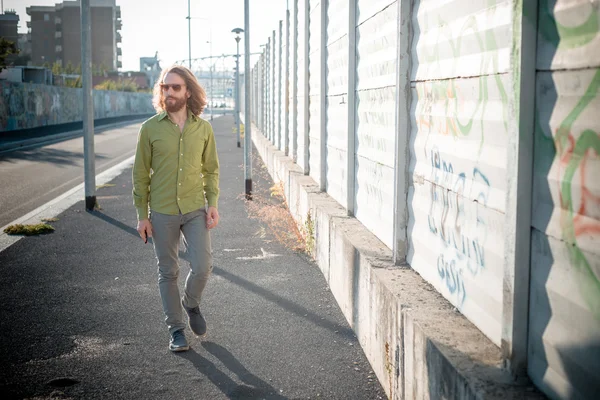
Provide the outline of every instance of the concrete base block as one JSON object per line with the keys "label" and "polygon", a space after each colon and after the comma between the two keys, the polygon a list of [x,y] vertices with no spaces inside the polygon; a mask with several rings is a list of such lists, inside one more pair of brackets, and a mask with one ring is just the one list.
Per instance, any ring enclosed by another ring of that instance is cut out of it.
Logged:
{"label": "concrete base block", "polygon": [[345,209],[325,193],[319,191],[319,186],[312,178],[304,175],[300,168],[259,133],[253,136],[254,143],[275,181],[283,178],[290,211],[300,226],[312,225],[314,244],[311,252],[324,275],[341,309],[356,335],[373,369],[390,399],[544,399],[532,386],[517,385],[501,365],[501,350],[484,335],[418,274],[408,266],[395,266],[392,260],[392,251],[353,217],[348,217]]}

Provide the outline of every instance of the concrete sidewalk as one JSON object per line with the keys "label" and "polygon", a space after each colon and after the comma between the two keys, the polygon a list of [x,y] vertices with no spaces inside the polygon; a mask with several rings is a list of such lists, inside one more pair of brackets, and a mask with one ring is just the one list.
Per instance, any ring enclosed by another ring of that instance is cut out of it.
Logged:
{"label": "concrete sidewalk", "polygon": [[[3,364],[0,374],[0,390],[3,398],[244,399],[376,399],[386,397],[354,334],[336,303],[320,270],[309,258],[279,243],[263,220],[250,217],[244,200],[243,149],[237,148],[231,115],[213,120],[221,164],[220,226],[213,232],[214,271],[207,287],[201,308],[208,322],[208,336],[201,341],[188,334],[193,349],[175,355],[167,350],[168,333],[164,323],[157,283],[156,264],[151,244],[145,245],[135,231],[135,211],[132,205],[130,167],[96,192],[101,210],[85,213],[83,200],[61,212],[52,234],[21,239],[0,252],[0,300],[2,304],[0,354]],[[254,176],[255,193],[267,199],[272,183],[255,155]],[[181,284],[189,269],[182,261]]]}

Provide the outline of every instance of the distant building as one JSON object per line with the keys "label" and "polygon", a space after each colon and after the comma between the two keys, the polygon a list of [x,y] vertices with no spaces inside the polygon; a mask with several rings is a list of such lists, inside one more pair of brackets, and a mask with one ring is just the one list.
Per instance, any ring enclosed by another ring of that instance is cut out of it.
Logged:
{"label": "distant building", "polygon": [[20,51],[19,55],[22,56],[31,56],[31,44],[29,36],[31,36],[27,33],[18,33],[17,45]]}
{"label": "distant building", "polygon": [[0,80],[4,80],[19,83],[32,83],[48,85],[53,85],[53,76],[50,70],[46,68],[41,67],[19,66],[7,68],[0,72]]}
{"label": "distant building", "polygon": [[[19,17],[16,12],[7,10],[4,14],[0,14],[0,37],[12,42],[18,47],[18,29]],[[6,59],[9,64],[13,62],[17,56],[15,55],[11,55]]]}
{"label": "distant building", "polygon": [[162,69],[161,69],[158,57],[158,52],[156,52],[154,57],[140,57],[140,71],[145,73],[148,79],[148,84],[150,88],[152,88],[160,76]]}
{"label": "distant building", "polygon": [[[32,18],[28,25],[31,30],[32,60],[34,64],[52,63],[57,62],[64,67],[70,63],[75,67],[81,64],[81,27],[80,2],[78,0],[59,3],[53,7],[37,6],[27,7],[27,14]],[[90,0],[91,12],[92,64],[98,67],[102,66],[109,70],[116,70],[122,67],[121,58],[121,49],[118,45],[122,42],[120,32],[122,27],[120,7],[116,5],[116,0]]]}
{"label": "distant building", "polygon": [[26,8],[26,12],[30,17],[30,21],[27,21],[27,26],[30,30],[31,50],[31,62],[35,65],[41,65],[45,63],[52,64],[57,60],[57,55],[55,49],[55,7],[51,6],[34,6]]}

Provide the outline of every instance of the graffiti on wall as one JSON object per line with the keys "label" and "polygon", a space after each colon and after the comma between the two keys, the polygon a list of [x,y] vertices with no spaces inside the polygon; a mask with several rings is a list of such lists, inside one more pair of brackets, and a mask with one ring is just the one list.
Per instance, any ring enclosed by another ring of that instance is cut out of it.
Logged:
{"label": "graffiti on wall", "polygon": [[438,239],[444,249],[439,255],[437,261],[437,270],[441,279],[445,284],[450,293],[455,297],[459,306],[463,304],[467,296],[463,277],[466,273],[476,276],[485,266],[486,222],[479,208],[487,206],[490,190],[490,183],[487,177],[476,167],[466,171],[455,170],[451,162],[442,158],[438,149],[434,147],[430,153],[431,170],[430,179],[431,184],[430,205],[428,216],[428,224],[430,232]]}
{"label": "graffiti on wall", "polygon": [[[83,109],[83,94],[82,89],[69,88],[34,84],[24,84],[0,81],[0,90],[2,94],[0,98],[0,131],[17,130],[49,125],[81,121]],[[129,93],[94,90],[94,118],[104,118],[131,115],[150,114],[154,112],[151,102],[151,95],[146,93]]]}
{"label": "graffiti on wall", "polygon": [[591,262],[582,249],[580,243],[586,240],[597,240],[600,236],[600,217],[597,212],[600,208],[600,194],[593,193],[590,186],[598,180],[598,158],[600,154],[600,133],[590,129],[584,129],[577,134],[575,125],[584,111],[589,110],[590,103],[600,95],[600,69],[596,69],[591,82],[575,106],[559,125],[554,137],[547,145],[549,151],[553,153],[560,167],[556,169],[556,178],[551,180],[557,182],[561,212],[560,221],[563,239],[569,251],[571,264],[575,267],[582,295],[594,315],[600,320],[600,277],[594,272]]}
{"label": "graffiti on wall", "polygon": [[[447,8],[454,7],[451,3],[429,3],[418,8],[419,37],[424,39],[414,41],[413,65],[418,65],[413,75],[416,82],[417,101],[415,113],[415,126],[423,144],[421,155],[417,155],[418,163],[430,165],[430,173],[423,172],[430,185],[429,193],[428,230],[435,240],[428,245],[437,252],[436,268],[440,281],[450,294],[449,298],[460,309],[468,298],[469,287],[467,283],[480,275],[486,268],[494,271],[493,261],[486,259],[486,246],[489,233],[487,218],[489,206],[500,211],[499,199],[490,205],[492,186],[486,171],[489,159],[481,159],[487,146],[497,155],[497,149],[507,146],[505,140],[509,131],[510,107],[507,86],[509,65],[506,58],[511,42],[501,35],[510,30],[511,20],[507,13],[510,8],[507,2],[488,0],[485,7],[462,4],[467,10],[452,20],[446,20],[449,14]],[[454,155],[454,146],[469,146],[474,152],[463,156]],[[494,288],[502,287],[500,281]]]}
{"label": "graffiti on wall", "polygon": [[[562,121],[556,126],[552,137],[545,136],[540,126],[537,126],[540,151],[551,156],[553,160],[559,167],[554,170],[556,175],[548,181],[556,182],[560,205],[560,227],[581,292],[583,298],[596,318],[600,319],[600,278],[598,270],[594,271],[594,260],[590,260],[582,248],[583,242],[597,241],[600,237],[600,193],[593,193],[592,187],[597,185],[600,150],[600,132],[595,130],[598,125],[597,120],[582,117],[583,113],[590,112],[600,93],[600,68],[579,71],[582,77],[591,73],[591,80],[581,95]],[[600,13],[593,3],[587,4],[583,2],[576,4],[579,16],[576,23],[572,23],[572,14],[565,12],[555,1],[544,0],[540,2],[539,31],[542,41],[553,49],[547,62],[565,63],[565,58],[573,51],[584,49],[597,40],[600,34]],[[597,45],[589,49],[593,52]],[[589,122],[595,124],[592,129]],[[590,54],[590,60],[595,56]]]}

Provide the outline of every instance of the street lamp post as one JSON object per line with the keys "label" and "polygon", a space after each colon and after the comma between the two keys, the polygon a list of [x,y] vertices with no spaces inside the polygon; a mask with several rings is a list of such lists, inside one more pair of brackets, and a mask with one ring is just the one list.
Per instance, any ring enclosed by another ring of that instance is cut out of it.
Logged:
{"label": "street lamp post", "polygon": [[237,147],[239,148],[241,147],[240,140],[240,111],[239,80],[239,43],[241,39],[239,35],[242,32],[244,32],[244,30],[240,28],[236,28],[231,31],[236,34],[235,38],[237,47],[236,56],[236,63],[235,86],[235,119],[237,130]]}
{"label": "street lamp post", "polygon": [[188,0],[188,17],[187,15],[188,23],[188,63],[190,71],[192,69],[191,62],[192,57],[191,56],[191,19],[190,10],[191,12],[190,4],[190,0]]}
{"label": "street lamp post", "polygon": [[[252,156],[251,125],[250,104],[250,100],[249,96],[250,92],[250,81],[246,75],[245,84],[245,129],[244,142],[245,146],[244,157],[245,185],[245,196],[247,200],[252,200]],[[245,54],[245,75],[249,74],[250,68],[250,28],[249,5],[249,0],[244,0],[244,18],[245,40],[244,46]]]}
{"label": "street lamp post", "polygon": [[214,64],[212,58],[212,28],[209,33],[209,39],[210,43],[209,47],[210,63],[210,103],[211,101],[210,110],[210,119],[212,122],[214,113],[213,109],[214,105],[213,94],[213,72]]}

